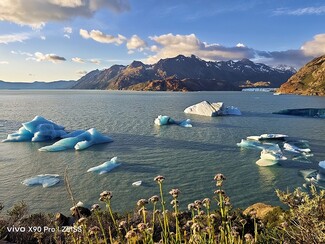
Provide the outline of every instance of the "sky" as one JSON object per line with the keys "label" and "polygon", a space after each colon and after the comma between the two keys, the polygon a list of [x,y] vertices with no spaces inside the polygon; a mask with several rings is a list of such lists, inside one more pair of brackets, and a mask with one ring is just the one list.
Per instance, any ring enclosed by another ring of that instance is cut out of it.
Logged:
{"label": "sky", "polygon": [[181,54],[188,56],[193,54],[202,59],[212,61],[249,59],[272,66],[284,64],[299,68],[311,59],[325,54],[325,0],[320,0],[162,0],[0,0],[0,80],[9,81],[38,81],[77,80],[88,72],[97,69],[102,70],[116,64],[128,65],[134,60],[139,60],[150,65],[163,58],[170,58]]}

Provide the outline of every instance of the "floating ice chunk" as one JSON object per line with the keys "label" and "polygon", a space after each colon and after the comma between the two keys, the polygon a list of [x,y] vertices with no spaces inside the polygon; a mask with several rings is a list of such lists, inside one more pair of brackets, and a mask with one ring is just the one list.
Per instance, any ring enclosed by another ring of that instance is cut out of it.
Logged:
{"label": "floating ice chunk", "polygon": [[273,160],[286,160],[287,158],[283,156],[282,152],[280,151],[275,150],[277,151],[272,150],[264,149],[261,152],[260,158],[262,159]]}
{"label": "floating ice chunk", "polygon": [[53,122],[46,119],[40,116],[36,116],[32,121],[21,124],[24,125],[16,132],[8,135],[6,139],[1,142],[9,142],[32,141],[37,142],[42,141],[53,140],[54,138],[61,137],[61,136],[66,134],[66,133],[63,126],[58,125]]}
{"label": "floating ice chunk", "polygon": [[223,110],[223,114],[226,115],[242,115],[241,110],[240,112],[239,108],[232,106],[228,106]]}
{"label": "floating ice chunk", "polygon": [[207,101],[203,101],[201,102],[188,107],[184,110],[185,113],[192,114],[207,116],[213,117],[215,116],[222,115],[223,111],[223,103],[221,102],[215,103],[211,103]]}
{"label": "floating ice chunk", "polygon": [[190,118],[182,121],[176,121],[171,118],[172,117],[167,116],[159,115],[154,121],[155,124],[161,126],[165,125],[169,125],[174,124],[179,125],[183,127],[192,127]]}
{"label": "floating ice chunk", "polygon": [[91,168],[86,171],[89,172],[95,172],[101,174],[107,173],[108,172],[121,165],[122,164],[117,162],[117,157],[113,157],[110,161],[107,161],[102,164]]}
{"label": "floating ice chunk", "polygon": [[280,134],[263,134],[259,136],[249,136],[248,135],[247,140],[283,140],[288,137],[288,135]]}
{"label": "floating ice chunk", "polygon": [[258,165],[264,167],[271,166],[277,164],[278,162],[277,160],[261,159],[260,159],[255,163]]}
{"label": "floating ice chunk", "polygon": [[65,150],[74,148],[77,150],[82,150],[87,148],[93,145],[98,144],[112,142],[113,140],[109,137],[103,135],[99,133],[96,129],[92,128],[78,135],[79,136],[65,138],[60,140],[52,145],[43,147],[38,150],[41,151],[49,151],[53,152]]}
{"label": "floating ice chunk", "polygon": [[293,142],[287,143],[289,142],[284,143],[283,148],[284,146],[284,150],[295,153],[304,153],[306,154],[311,152],[311,149],[307,147],[307,144],[306,143],[302,145],[297,145],[298,143],[302,144],[302,143],[298,141],[297,143]]}
{"label": "floating ice chunk", "polygon": [[42,124],[52,124],[55,131],[56,130],[64,130],[64,127],[60,125],[55,124],[55,123],[40,116],[35,116],[35,117],[32,121],[28,122],[22,124],[24,128],[32,133],[39,131],[39,126]]}
{"label": "floating ice chunk", "polygon": [[34,134],[30,132],[23,127],[21,127],[17,132],[10,134],[7,137],[7,139],[1,141],[4,142],[16,142],[29,141],[33,138]]}
{"label": "floating ice chunk", "polygon": [[132,185],[133,186],[140,186],[142,183],[141,179],[140,181],[133,182]]}
{"label": "floating ice chunk", "polygon": [[44,188],[52,186],[56,184],[60,181],[59,176],[60,175],[54,174],[43,174],[30,178],[26,179],[23,181],[21,183],[27,186],[40,185],[42,185]]}
{"label": "floating ice chunk", "polygon": [[278,144],[270,143],[264,143],[259,141],[249,140],[242,139],[240,143],[237,143],[237,146],[247,148],[267,149],[272,150],[280,150]]}

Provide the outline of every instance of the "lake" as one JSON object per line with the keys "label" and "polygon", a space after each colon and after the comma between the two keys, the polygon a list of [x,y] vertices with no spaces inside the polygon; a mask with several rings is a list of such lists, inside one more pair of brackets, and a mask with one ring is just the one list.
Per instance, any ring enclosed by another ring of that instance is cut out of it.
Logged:
{"label": "lake", "polygon": [[[274,191],[278,188],[284,190],[302,186],[304,180],[299,174],[299,170],[312,168],[317,169],[318,162],[325,159],[325,120],[321,119],[271,114],[273,112],[289,108],[325,107],[325,97],[287,95],[275,96],[271,93],[261,92],[197,92],[189,93],[167,92],[148,92],[73,90],[13,90],[7,91],[1,90],[0,95],[0,140],[21,127],[21,123],[32,120],[38,114],[70,130],[95,128],[102,133],[113,138],[114,142],[91,147],[83,151],[41,152],[37,149],[54,142],[33,143],[29,142],[11,143],[0,143],[0,200],[7,208],[22,200],[29,205],[31,212],[47,211],[68,213],[71,205],[63,180],[66,167],[75,199],[89,206],[98,202],[99,194],[105,190],[113,191],[112,208],[117,211],[132,211],[136,205],[137,200],[160,193],[154,177],[161,174],[165,177],[164,186],[168,205],[172,197],[167,193],[173,188],[180,188],[180,202],[183,209],[192,201],[206,197],[212,198],[215,187],[213,178],[216,173],[222,173],[226,176],[225,189],[235,207],[244,208],[253,203],[260,202],[279,204]],[[259,159],[260,150],[238,148],[236,144],[249,135],[259,135],[265,133],[282,133],[294,138],[308,140],[314,155],[309,162],[289,161],[284,164],[270,167],[259,167],[255,162]],[[185,114],[183,109],[203,100],[213,102],[222,101],[227,106],[234,105],[242,110],[242,116],[205,117]],[[29,187],[20,184],[25,179],[40,174],[56,173],[61,176],[61,183],[49,188]],[[190,118],[193,125],[192,129],[175,126],[156,127],[153,122],[159,114],[171,116],[175,120]],[[122,164],[107,174],[99,175],[91,172],[87,173],[87,169],[98,165],[116,156]],[[131,183],[142,179],[143,184],[135,188]]]}

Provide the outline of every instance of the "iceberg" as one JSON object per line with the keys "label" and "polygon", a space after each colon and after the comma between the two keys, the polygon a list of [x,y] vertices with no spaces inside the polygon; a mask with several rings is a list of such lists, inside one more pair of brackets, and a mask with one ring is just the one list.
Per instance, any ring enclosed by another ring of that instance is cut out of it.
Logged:
{"label": "iceberg", "polygon": [[107,173],[108,172],[121,165],[122,164],[117,162],[117,157],[113,157],[110,161],[107,161],[102,164],[91,168],[86,171],[89,172],[95,172],[101,174]]}
{"label": "iceberg", "polygon": [[318,165],[319,167],[319,173],[324,175],[325,177],[325,159],[324,161],[320,161]]}
{"label": "iceberg", "polygon": [[66,134],[66,133],[63,126],[55,124],[55,123],[40,116],[36,116],[33,120],[28,122],[22,123],[22,126],[18,131],[8,135],[6,139],[1,142],[12,142],[31,141],[36,142],[52,140],[56,138],[60,137]]}
{"label": "iceberg", "polygon": [[52,186],[60,182],[59,175],[55,174],[43,174],[30,178],[26,179],[23,181],[21,183],[27,186],[40,185],[42,185],[44,188]]}
{"label": "iceberg", "polygon": [[258,159],[260,160],[256,161],[256,164],[263,167],[272,166],[278,163],[278,161],[276,160],[262,159]]}
{"label": "iceberg", "polygon": [[87,131],[85,130],[76,130],[74,131],[73,131],[64,135],[61,136],[61,138],[67,138],[74,137],[78,136],[83,133]]}
{"label": "iceberg", "polygon": [[171,118],[172,117],[159,115],[154,121],[155,124],[159,126],[175,124],[184,127],[192,127],[191,121],[192,120],[188,119],[181,121],[176,121]]}
{"label": "iceberg", "polygon": [[288,135],[280,134],[263,134],[259,136],[249,136],[245,139],[249,140],[253,140],[257,141],[264,140],[283,140],[288,137]]}
{"label": "iceberg", "polygon": [[309,147],[307,143],[307,141],[299,141],[297,142],[287,142],[283,144],[283,146],[284,150],[295,153],[300,153],[309,154],[311,153],[311,149]]}
{"label": "iceberg", "polygon": [[40,148],[39,151],[47,151],[52,152],[61,151],[63,150],[75,148],[77,150],[83,150],[95,144],[108,143],[114,141],[109,137],[105,136],[99,133],[96,129],[92,128],[74,137],[69,137],[62,139],[51,145]]}
{"label": "iceberg", "polygon": [[223,103],[221,102],[215,103],[211,103],[207,101],[203,101],[201,102],[196,104],[188,107],[184,110],[184,113],[190,114],[194,114],[198,115],[214,117],[215,116],[222,115],[223,105]]}
{"label": "iceberg", "polygon": [[134,182],[133,181],[132,186],[139,186],[143,183],[142,182],[140,179],[139,181]]}
{"label": "iceberg", "polygon": [[262,159],[273,160],[277,161],[278,160],[285,160],[287,159],[282,153],[280,149],[280,151],[276,150],[273,150],[263,149],[261,152],[260,158]]}
{"label": "iceberg", "polygon": [[241,111],[236,107],[232,106],[229,106],[225,108],[223,102],[221,102],[211,103],[207,101],[203,101],[201,102],[188,107],[183,111],[186,113],[212,117],[224,115],[241,115]]}
{"label": "iceberg", "polygon": [[271,143],[264,143],[260,141],[248,140],[242,139],[240,143],[237,143],[237,146],[247,148],[267,149],[272,150],[278,150],[280,149],[278,145],[279,144]]}

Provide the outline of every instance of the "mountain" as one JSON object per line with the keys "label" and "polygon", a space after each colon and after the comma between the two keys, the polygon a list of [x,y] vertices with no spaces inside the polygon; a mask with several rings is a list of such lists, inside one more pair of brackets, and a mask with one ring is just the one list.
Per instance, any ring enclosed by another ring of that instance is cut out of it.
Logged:
{"label": "mountain", "polygon": [[325,96],[325,55],[319,57],[314,59],[305,65],[285,83],[278,89],[278,92],[283,93],[289,93],[303,95],[314,95]]}
{"label": "mountain", "polygon": [[44,82],[36,81],[31,83],[25,82],[10,82],[0,81],[0,89],[69,89],[76,85],[76,81],[64,81],[60,80],[62,81]]}
{"label": "mountain", "polygon": [[217,62],[205,61],[193,55],[189,57],[181,55],[173,58],[161,59],[156,63],[151,65],[147,65],[139,61],[134,61],[129,65],[125,66],[121,65],[115,65],[107,69],[100,71],[98,70],[92,71],[81,78],[73,88],[78,89],[107,89],[130,90],[150,90],[161,91],[165,90],[182,91],[217,90],[241,90],[242,84],[247,88],[247,84],[259,82],[264,86],[274,87],[278,87],[290,77],[294,72],[288,69],[281,69],[273,68],[261,63],[255,63],[247,59],[243,59],[239,61],[219,61]]}

